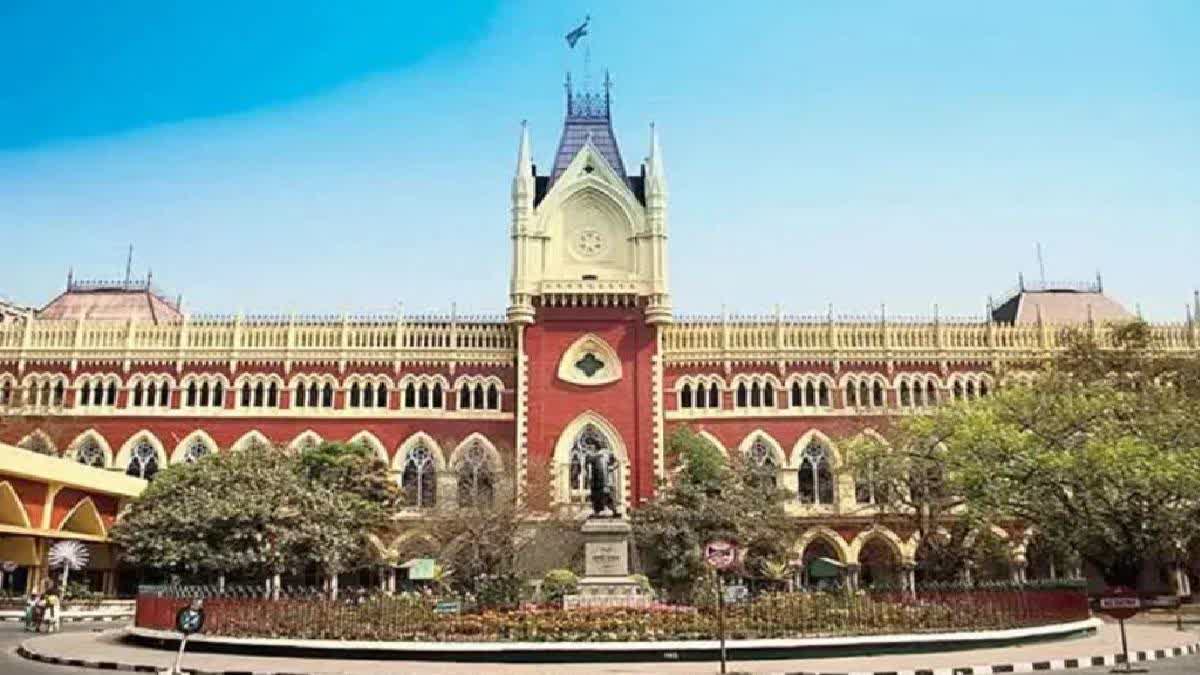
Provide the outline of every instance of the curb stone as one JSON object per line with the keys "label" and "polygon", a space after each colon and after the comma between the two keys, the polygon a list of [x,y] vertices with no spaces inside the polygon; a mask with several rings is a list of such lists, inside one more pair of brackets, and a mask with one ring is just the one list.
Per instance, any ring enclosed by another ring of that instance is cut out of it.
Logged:
{"label": "curb stone", "polygon": [[[856,671],[848,673],[839,673],[808,671],[783,671],[774,675],[989,675],[1040,672],[1120,665],[1126,662],[1123,655],[1117,654],[1021,663],[1000,664],[928,669],[916,669],[877,671]],[[67,659],[41,654],[30,649],[23,643],[17,649],[17,654],[26,659],[49,664],[128,672],[158,673],[162,670],[157,666],[108,661],[92,661],[81,659]],[[1179,647],[1146,651],[1137,651],[1130,654],[1130,663],[1155,661],[1186,655],[1200,654],[1200,641]],[[193,675],[308,675],[304,673],[286,672],[269,672],[238,670],[211,671],[183,668],[184,672]]]}

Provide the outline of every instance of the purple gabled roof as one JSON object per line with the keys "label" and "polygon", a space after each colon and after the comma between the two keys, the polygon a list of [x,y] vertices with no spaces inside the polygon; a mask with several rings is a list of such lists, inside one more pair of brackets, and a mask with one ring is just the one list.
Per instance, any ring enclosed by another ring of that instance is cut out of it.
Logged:
{"label": "purple gabled roof", "polygon": [[551,186],[563,174],[572,160],[589,140],[622,179],[629,182],[611,123],[610,90],[611,82],[606,73],[603,93],[576,93],[572,88],[569,76],[566,83],[567,95],[567,110],[563,129],[549,181]]}

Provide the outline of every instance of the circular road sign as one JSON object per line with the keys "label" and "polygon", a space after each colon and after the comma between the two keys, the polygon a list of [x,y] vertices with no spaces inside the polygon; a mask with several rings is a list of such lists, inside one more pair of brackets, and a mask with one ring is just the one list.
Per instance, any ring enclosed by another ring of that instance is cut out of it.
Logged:
{"label": "circular road sign", "polygon": [[711,566],[719,570],[724,570],[730,568],[735,564],[737,557],[737,548],[734,543],[727,541],[714,541],[708,543],[705,548],[704,555],[705,561]]}
{"label": "circular road sign", "polygon": [[1113,587],[1099,598],[1099,611],[1119,620],[1129,619],[1138,613],[1142,606],[1137,592],[1132,589],[1124,587]]}
{"label": "circular road sign", "polygon": [[186,635],[197,633],[203,628],[205,617],[205,613],[201,601],[197,599],[187,606],[177,611],[175,624],[178,631]]}

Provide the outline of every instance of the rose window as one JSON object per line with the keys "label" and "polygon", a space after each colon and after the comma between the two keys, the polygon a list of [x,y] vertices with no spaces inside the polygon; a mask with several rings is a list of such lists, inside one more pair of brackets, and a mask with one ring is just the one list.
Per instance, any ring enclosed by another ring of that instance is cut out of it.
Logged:
{"label": "rose window", "polygon": [[604,239],[600,232],[592,229],[587,229],[578,233],[576,240],[576,249],[582,256],[589,257],[593,257],[601,253],[604,247]]}

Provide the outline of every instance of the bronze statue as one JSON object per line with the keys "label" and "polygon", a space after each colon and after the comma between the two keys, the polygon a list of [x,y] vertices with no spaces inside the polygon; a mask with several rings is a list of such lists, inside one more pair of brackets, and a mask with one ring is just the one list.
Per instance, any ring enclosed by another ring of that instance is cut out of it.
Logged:
{"label": "bronze statue", "polygon": [[621,517],[614,496],[614,487],[611,483],[612,474],[610,463],[614,461],[611,453],[602,449],[598,449],[588,453],[587,458],[590,487],[590,499],[593,511],[592,517],[602,517],[605,510],[611,512],[611,517]]}

